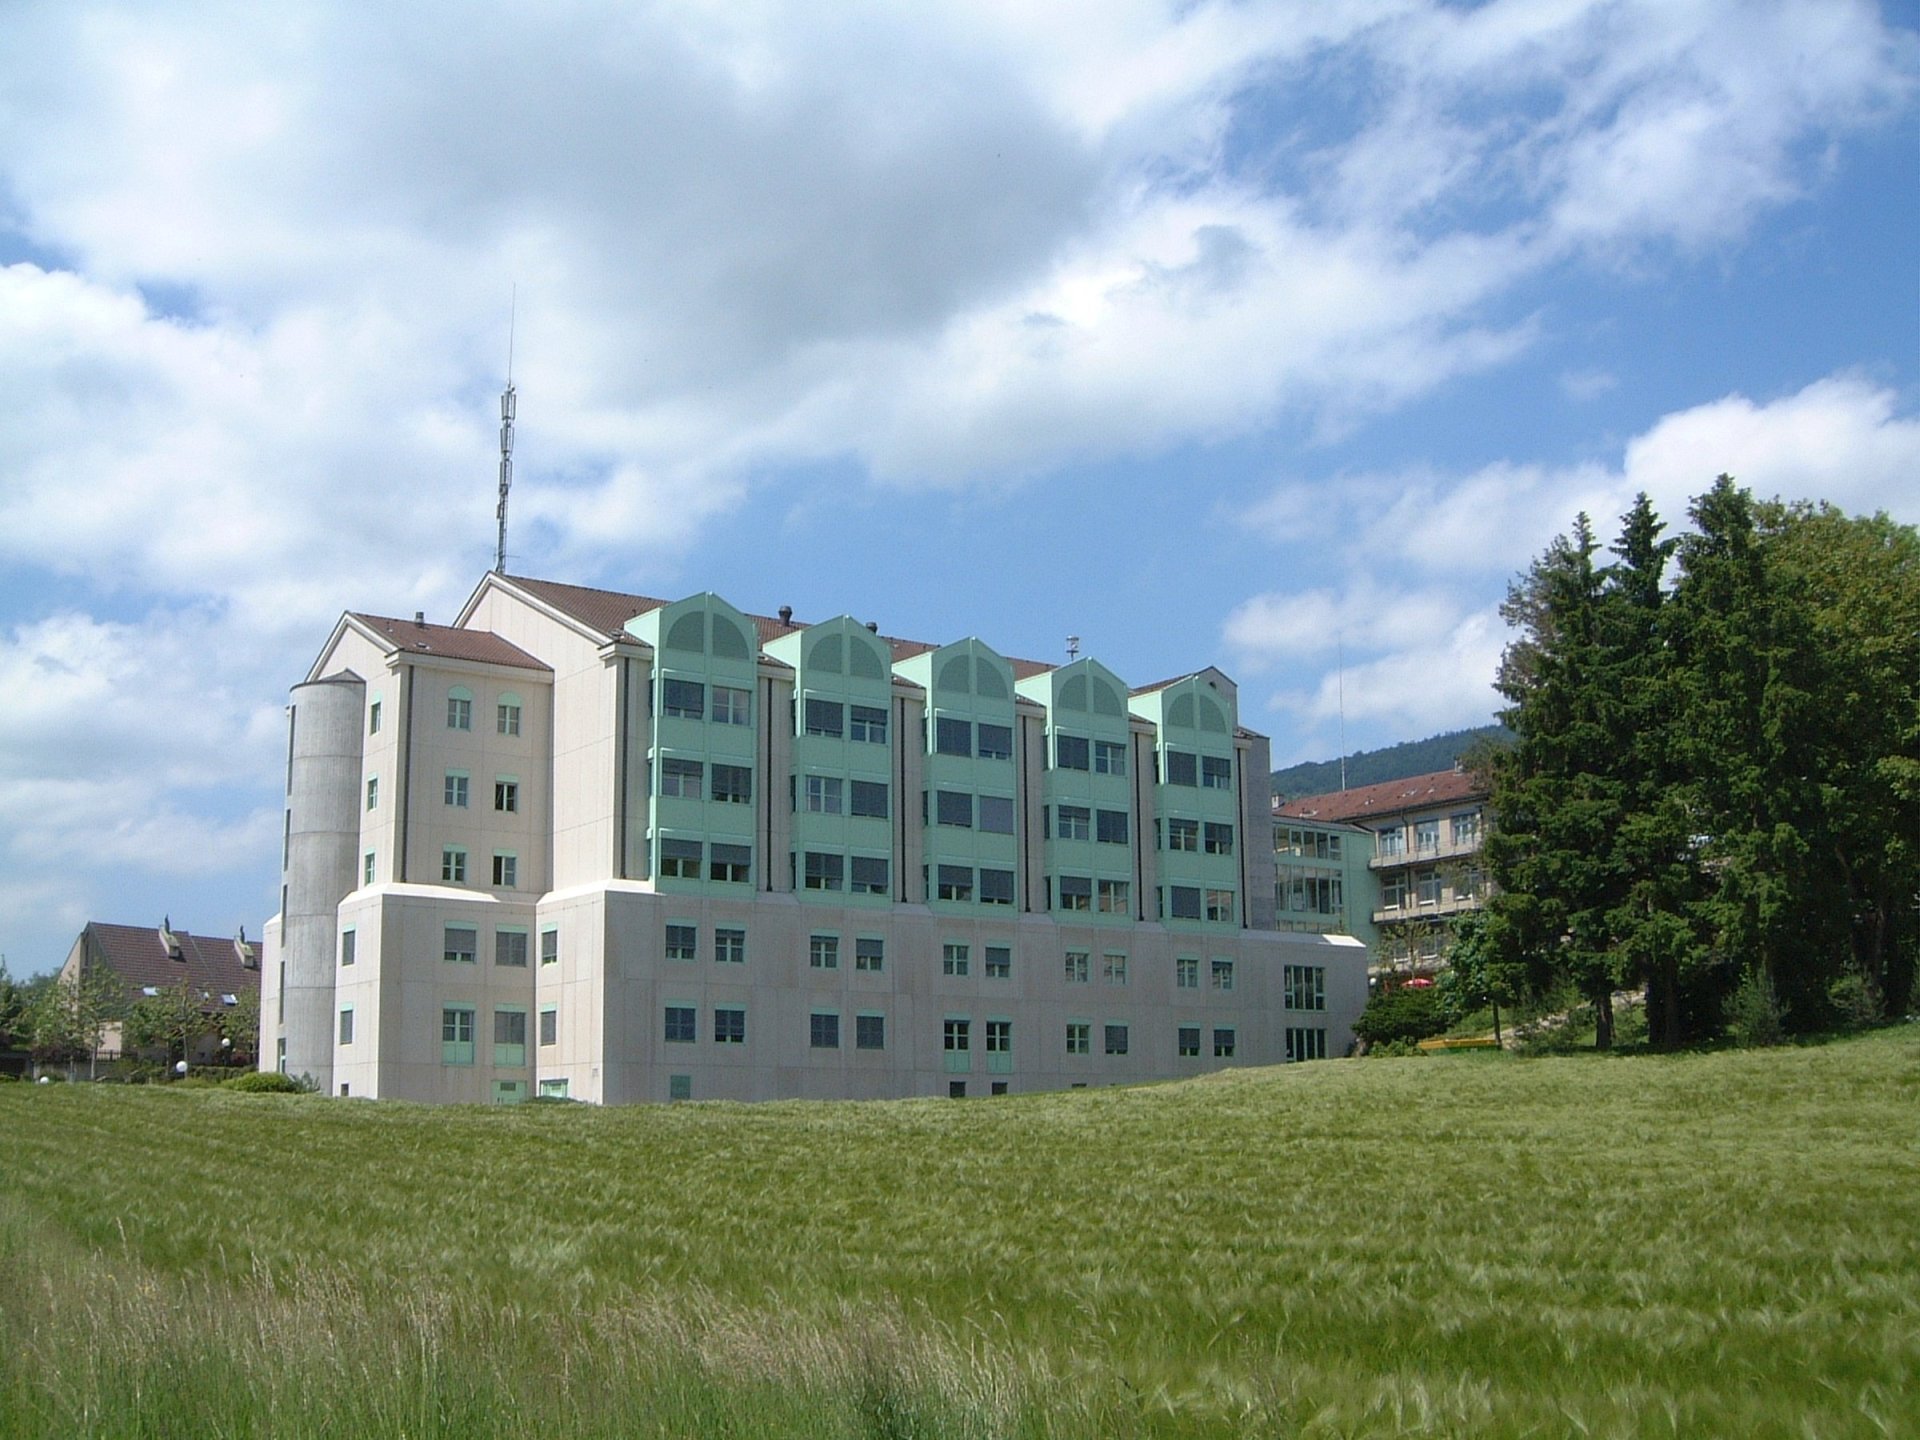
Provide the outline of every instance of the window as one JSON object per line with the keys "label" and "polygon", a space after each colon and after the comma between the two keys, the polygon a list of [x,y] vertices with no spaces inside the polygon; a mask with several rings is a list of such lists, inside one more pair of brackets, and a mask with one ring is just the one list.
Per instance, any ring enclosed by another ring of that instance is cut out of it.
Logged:
{"label": "window", "polygon": [[1091,911],[1092,882],[1090,877],[1062,876],[1059,880],[1060,910],[1065,911]]}
{"label": "window", "polygon": [[363,858],[363,884],[371,885],[375,882],[376,862],[374,852],[367,852]]}
{"label": "window", "polygon": [[1437,905],[1441,897],[1441,886],[1440,877],[1436,869],[1426,868],[1415,873],[1415,885],[1417,902],[1423,906]]}
{"label": "window", "polygon": [[1055,733],[1055,763],[1057,768],[1090,771],[1090,749],[1088,738],[1062,733]]}
{"label": "window", "polygon": [[701,682],[667,677],[662,679],[661,706],[663,716],[700,720],[705,716],[705,685]]}
{"label": "window", "polygon": [[1178,1055],[1183,1058],[1194,1058],[1200,1056],[1200,1026],[1180,1026],[1178,1029],[1177,1044]]}
{"label": "window", "polygon": [[741,688],[717,685],[713,686],[712,705],[712,718],[714,723],[738,726],[747,726],[751,724],[750,690]]}
{"label": "window", "polygon": [[814,969],[833,970],[839,968],[839,936],[826,934],[813,934],[809,941],[809,966]]}
{"label": "window", "polygon": [[701,798],[704,784],[704,761],[665,756],[660,762],[660,792],[663,797]]}
{"label": "window", "polygon": [[970,964],[970,953],[968,944],[948,942],[943,945],[942,973],[948,976],[965,976],[969,974]]}
{"label": "window", "polygon": [[716,842],[710,848],[709,878],[715,881],[735,883],[748,883],[750,878],[751,846]]}
{"label": "window", "polygon": [[516,1067],[526,1064],[527,1026],[526,1011],[515,1008],[501,1008],[494,1011],[494,1040],[493,1063],[502,1066]]}
{"label": "window", "polygon": [[696,1008],[690,1005],[667,1005],[664,1010],[663,1040],[668,1043],[686,1044],[696,1042]]}
{"label": "window", "polygon": [[973,727],[970,721],[944,715],[936,716],[935,729],[935,753],[964,757],[973,754]]}
{"label": "window", "polygon": [[805,857],[804,887],[809,890],[838,891],[844,888],[845,856],[820,852],[806,852]]}
{"label": "window", "polygon": [[457,808],[467,808],[469,801],[469,774],[461,771],[448,771],[444,777],[444,805]]}
{"label": "window", "polygon": [[715,762],[711,768],[711,797],[714,802],[744,804],[752,802],[752,772],[749,767]]}
{"label": "window", "polygon": [[1068,1021],[1065,1028],[1065,1047],[1067,1055],[1090,1055],[1090,1037],[1091,1023],[1083,1021]]}
{"label": "window", "polygon": [[979,899],[982,904],[1013,906],[1015,899],[1015,872],[1009,869],[1002,869],[983,867],[979,870]]}
{"label": "window", "polygon": [[1416,853],[1432,853],[1437,851],[1439,843],[1439,821],[1435,819],[1417,821],[1414,826],[1414,848]]}
{"label": "window", "polygon": [[1214,991],[1228,992],[1234,989],[1234,964],[1231,960],[1217,958],[1212,960],[1210,965],[1211,987]]}
{"label": "window", "polygon": [[538,1043],[543,1047],[557,1045],[557,1007],[549,1006],[540,1010]]}
{"label": "window", "polygon": [[714,959],[716,963],[742,964],[746,960],[746,933],[744,929],[720,927],[714,930]]}
{"label": "window", "polygon": [[856,1016],[855,1047],[861,1050],[885,1050],[885,1016],[877,1014],[861,1014]]}
{"label": "window", "polygon": [[984,952],[984,972],[987,979],[1010,979],[1011,973],[1012,947],[987,945]]}
{"label": "window", "polygon": [[1095,740],[1093,744],[1093,766],[1095,773],[1124,777],[1127,773],[1126,748],[1122,742]]}
{"label": "window", "polygon": [[1201,894],[1199,887],[1176,886],[1168,887],[1169,902],[1168,913],[1171,918],[1200,920],[1202,911]]}
{"label": "window", "polygon": [[970,1020],[961,1018],[948,1018],[943,1021],[943,1050],[950,1056],[967,1054],[970,1050]]}
{"label": "window", "polygon": [[877,937],[860,937],[856,939],[855,958],[855,970],[865,972],[881,972],[884,968],[884,939]]}
{"label": "window", "polygon": [[1468,847],[1478,842],[1480,827],[1480,813],[1476,811],[1454,815],[1450,821],[1451,842],[1456,847]]}
{"label": "window", "polygon": [[944,790],[935,791],[936,801],[935,809],[937,824],[945,826],[971,828],[973,821],[973,796],[967,793]]}
{"label": "window", "polygon": [[978,799],[978,828],[985,833],[1013,834],[1015,830],[1015,818],[1014,803],[1011,797],[980,795]]}
{"label": "window", "polygon": [[1406,905],[1409,893],[1408,877],[1403,873],[1381,876],[1381,903],[1383,909],[1399,909]]}
{"label": "window", "polygon": [[810,1049],[838,1049],[840,1044],[839,1035],[839,1014],[830,1012],[812,1012],[810,1016],[809,1035]]}
{"label": "window", "polygon": [[379,734],[382,722],[382,701],[374,700],[369,707],[369,719],[368,734]]}
{"label": "window", "polygon": [[1057,812],[1057,838],[1064,840],[1087,840],[1091,838],[1091,810],[1087,807],[1068,805],[1060,805]]}
{"label": "window", "polygon": [[513,780],[500,779],[495,782],[494,793],[494,809],[498,812],[515,814],[518,810],[518,782]]}
{"label": "window", "polygon": [[1116,844],[1127,844],[1129,839],[1129,817],[1126,811],[1100,809],[1096,815],[1096,832],[1099,843]]}
{"label": "window", "polygon": [[1236,1049],[1236,1031],[1230,1027],[1218,1027],[1213,1030],[1213,1057],[1226,1059],[1234,1057]]}
{"label": "window", "polygon": [[852,741],[885,745],[888,738],[888,712],[883,708],[852,704],[849,708],[849,734]]}
{"label": "window", "polygon": [[1098,908],[1102,913],[1119,914],[1127,914],[1129,908],[1130,882],[1102,879],[1098,883]]}
{"label": "window", "polygon": [[1228,823],[1207,822],[1204,827],[1206,853],[1218,855],[1231,855],[1233,851],[1233,826]]}
{"label": "window", "polygon": [[851,893],[885,895],[889,891],[890,862],[887,858],[856,856],[851,858]]}
{"label": "window", "polygon": [[1326,1059],[1326,1031],[1322,1028],[1288,1027],[1285,1031],[1285,1059],[1289,1062]]}
{"label": "window", "polygon": [[1169,818],[1167,822],[1167,847],[1170,851],[1197,852],[1199,847],[1199,822],[1191,819]]}
{"label": "window", "polygon": [[442,1063],[450,1065],[469,1065],[474,1063],[474,1050],[475,1010],[467,1007],[445,1007],[442,1011]]}
{"label": "window", "polygon": [[1405,851],[1405,831],[1397,826],[1381,830],[1376,838],[1378,852],[1382,857],[1403,855]]}
{"label": "window", "polygon": [[1167,785],[1197,786],[1197,758],[1193,753],[1167,749],[1164,756]]}
{"label": "window", "polygon": [[543,966],[557,963],[559,955],[558,929],[548,928],[541,931],[540,942],[540,961]]}
{"label": "window", "polygon": [[357,932],[350,927],[342,931],[340,938],[340,958],[339,962],[341,966],[350,966],[356,963],[357,940]]}
{"label": "window", "polygon": [[569,1098],[570,1081],[565,1078],[541,1078],[538,1083],[538,1092],[541,1096],[560,1099]]}
{"label": "window", "polygon": [[987,1020],[985,1024],[985,1052],[990,1056],[998,1055],[1005,1056],[1011,1054],[1011,1020]]}
{"label": "window", "polygon": [[495,964],[502,967],[525,968],[528,964],[528,934],[525,930],[495,929]]}
{"label": "window", "polygon": [[511,889],[517,887],[517,856],[510,852],[496,852],[492,857],[492,886]]}
{"label": "window", "polygon": [[1104,1053],[1114,1056],[1127,1055],[1129,1048],[1129,1032],[1128,1025],[1109,1023],[1104,1026]]}
{"label": "window", "polygon": [[887,818],[890,812],[888,784],[881,782],[854,779],[849,782],[850,814],[861,817]]}
{"label": "window", "polygon": [[1226,757],[1203,756],[1200,763],[1201,783],[1203,788],[1227,790],[1232,789],[1232,761]]}
{"label": "window", "polygon": [[977,727],[977,756],[982,759],[1008,760],[1012,755],[1012,727],[985,722],[980,722]]}
{"label": "window", "polygon": [[970,867],[943,865],[938,866],[936,899],[955,901],[971,901],[973,897],[973,871]]}
{"label": "window", "polygon": [[376,810],[378,803],[378,776],[367,778],[365,790],[365,808],[369,811]]}
{"label": "window", "polygon": [[810,698],[805,699],[805,734],[839,739],[843,735],[845,706],[840,702]]}
{"label": "window", "polygon": [[1123,986],[1127,984],[1128,968],[1128,958],[1125,954],[1111,952],[1103,954],[1103,980],[1105,984]]}
{"label": "window", "polygon": [[1064,977],[1067,983],[1084,984],[1090,981],[1090,952],[1070,950],[1065,952],[1064,963]]}
{"label": "window", "polygon": [[443,960],[450,963],[473,964],[477,962],[477,949],[478,933],[476,927],[460,925],[446,925],[443,930]]}
{"label": "window", "polygon": [[697,927],[691,924],[669,923],[665,925],[664,956],[667,960],[692,961],[697,960]]}
{"label": "window", "polygon": [[516,737],[521,734],[521,703],[516,699],[502,699],[497,705],[496,726],[498,735]]}
{"label": "window", "polygon": [[659,873],[664,878],[700,879],[703,846],[698,841],[664,838],[660,842],[660,854]]}
{"label": "window", "polygon": [[810,813],[817,813],[838,815],[844,813],[844,782],[839,777],[808,775],[805,779],[806,810]]}
{"label": "window", "polygon": [[343,1046],[352,1044],[354,1039],[354,1011],[352,1005],[340,1008],[338,1015],[338,1043]]}
{"label": "window", "polygon": [[1285,1008],[1297,1010],[1314,1011],[1325,1011],[1325,967],[1297,965],[1285,965],[1283,969],[1283,991]]}
{"label": "window", "polygon": [[463,731],[471,731],[472,703],[471,693],[463,687],[454,687],[449,693],[447,704],[447,726],[451,729]]}
{"label": "window", "polygon": [[1219,922],[1232,922],[1235,918],[1234,892],[1230,890],[1209,889],[1205,890],[1205,917],[1208,921]]}
{"label": "window", "polygon": [[1197,989],[1199,985],[1199,962],[1197,957],[1180,956],[1176,960],[1176,989]]}

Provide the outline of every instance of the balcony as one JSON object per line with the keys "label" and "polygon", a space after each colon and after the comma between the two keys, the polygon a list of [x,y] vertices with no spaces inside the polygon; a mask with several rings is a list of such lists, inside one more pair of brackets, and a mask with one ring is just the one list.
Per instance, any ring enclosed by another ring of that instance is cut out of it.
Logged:
{"label": "balcony", "polygon": [[1431,863],[1457,858],[1473,856],[1480,852],[1482,836],[1477,835],[1470,840],[1455,842],[1442,841],[1436,848],[1408,850],[1389,855],[1375,854],[1369,861],[1369,868],[1376,871]]}
{"label": "balcony", "polygon": [[1411,902],[1401,907],[1383,907],[1372,912],[1372,920],[1376,925],[1397,923],[1427,918],[1440,918],[1480,909],[1484,901],[1484,894],[1445,896],[1436,902]]}

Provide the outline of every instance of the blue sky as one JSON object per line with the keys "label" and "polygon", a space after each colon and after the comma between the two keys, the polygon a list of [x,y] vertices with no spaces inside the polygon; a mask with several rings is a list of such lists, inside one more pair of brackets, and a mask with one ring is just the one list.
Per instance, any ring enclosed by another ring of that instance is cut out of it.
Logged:
{"label": "blue sky", "polygon": [[1760,491],[1920,517],[1920,41],[1914,8],[1815,0],[1535,0],[1513,3],[752,4],[347,6],[12,4],[0,26],[0,777],[0,952],[17,975],[51,968],[87,918],[256,934],[274,904],[284,699],[343,608],[449,618],[491,560],[495,409],[515,291],[520,425],[510,569],[668,596],[713,588],[747,610],[854,615],[930,641],[974,633],[1011,655],[1060,657],[1068,633],[1136,684],[1215,662],[1242,681],[1242,720],[1271,734],[1277,765],[1338,750],[1378,745],[1489,719],[1506,582],[1584,507],[1605,534],[1639,488],[1671,520],[1723,469]]}

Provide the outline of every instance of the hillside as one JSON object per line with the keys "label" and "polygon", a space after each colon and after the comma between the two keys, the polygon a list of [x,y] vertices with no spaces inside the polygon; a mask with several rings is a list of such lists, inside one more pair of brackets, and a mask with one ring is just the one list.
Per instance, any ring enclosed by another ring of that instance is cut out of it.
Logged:
{"label": "hillside", "polygon": [[[1451,732],[1368,751],[1355,751],[1346,760],[1346,786],[1351,788],[1448,769],[1481,742],[1504,744],[1511,738],[1503,726],[1493,725]],[[1338,758],[1329,761],[1303,762],[1272,773],[1274,795],[1288,799],[1332,792],[1341,789],[1341,767]]]}
{"label": "hillside", "polygon": [[0,1084],[0,1249],[10,1339],[0,1350],[0,1435],[40,1435],[781,1436],[1739,1436],[1746,1440],[1920,1433],[1920,1190],[1911,1183],[1920,1137],[1920,1025],[1821,1046],[1765,1052],[1524,1060],[1497,1054],[1236,1070],[1179,1084],[971,1101],[446,1108],[165,1088]]}

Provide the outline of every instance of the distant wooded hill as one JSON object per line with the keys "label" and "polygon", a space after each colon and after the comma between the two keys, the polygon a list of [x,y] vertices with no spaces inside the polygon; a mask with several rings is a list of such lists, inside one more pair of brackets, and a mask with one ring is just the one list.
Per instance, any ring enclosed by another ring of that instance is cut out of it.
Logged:
{"label": "distant wooded hill", "polygon": [[[1498,724],[1452,732],[1349,755],[1346,764],[1346,787],[1351,788],[1450,769],[1467,752],[1482,741],[1503,745],[1511,742],[1510,732]],[[1334,792],[1341,788],[1341,765],[1337,759],[1320,762],[1306,762],[1273,772],[1272,783],[1276,797],[1290,798]]]}

